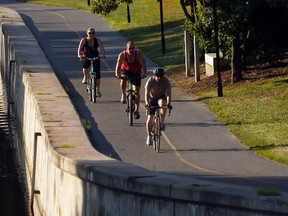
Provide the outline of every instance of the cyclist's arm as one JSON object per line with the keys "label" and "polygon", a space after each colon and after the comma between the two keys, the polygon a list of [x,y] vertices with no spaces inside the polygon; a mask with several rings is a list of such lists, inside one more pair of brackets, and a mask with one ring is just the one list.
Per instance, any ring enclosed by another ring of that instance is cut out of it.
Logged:
{"label": "cyclist's arm", "polygon": [[150,97],[150,93],[146,87],[145,89],[145,106],[149,105]]}
{"label": "cyclist's arm", "polygon": [[141,75],[142,77],[146,77],[147,75],[147,67],[144,54],[139,50],[138,51],[138,58],[140,62],[142,67],[142,71]]}
{"label": "cyclist's arm", "polygon": [[171,88],[168,88],[166,92],[167,102],[167,104],[170,104],[171,102]]}
{"label": "cyclist's arm", "polygon": [[115,69],[115,76],[118,77],[120,72],[121,66],[123,62],[124,58],[123,56],[123,52],[121,52],[118,56],[118,57]]}
{"label": "cyclist's arm", "polygon": [[172,94],[171,85],[170,80],[166,89],[167,104],[168,105],[170,105],[172,100],[172,96],[171,98]]}
{"label": "cyclist's arm", "polygon": [[151,98],[150,91],[149,83],[150,79],[148,79],[145,85],[145,93],[144,94],[145,106],[148,106]]}
{"label": "cyclist's arm", "polygon": [[[171,105],[171,96],[167,96],[167,106],[169,106]],[[168,107],[168,108],[169,108],[170,107]]]}
{"label": "cyclist's arm", "polygon": [[79,44],[77,54],[78,52],[78,58],[82,58],[85,57],[83,51],[84,43],[84,39],[82,38]]}
{"label": "cyclist's arm", "polygon": [[98,45],[101,51],[102,57],[104,60],[106,57],[106,55],[105,50],[103,44],[101,40],[97,38]]}

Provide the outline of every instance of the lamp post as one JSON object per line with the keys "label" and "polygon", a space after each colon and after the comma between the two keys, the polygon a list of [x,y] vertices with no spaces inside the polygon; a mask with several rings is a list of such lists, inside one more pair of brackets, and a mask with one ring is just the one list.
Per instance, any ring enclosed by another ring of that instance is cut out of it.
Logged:
{"label": "lamp post", "polygon": [[163,16],[163,5],[162,0],[157,0],[160,4],[160,14],[161,30],[161,37],[162,49],[162,53],[165,54],[165,40],[164,31]]}
{"label": "lamp post", "polygon": [[214,39],[216,51],[216,63],[217,79],[217,83],[218,97],[222,97],[223,95],[222,84],[220,70],[219,50],[218,33],[218,25],[217,8],[217,0],[213,0],[213,10],[214,24],[214,28],[215,34]]}
{"label": "lamp post", "polygon": [[127,3],[127,18],[129,24],[131,21],[130,12],[129,3]]}

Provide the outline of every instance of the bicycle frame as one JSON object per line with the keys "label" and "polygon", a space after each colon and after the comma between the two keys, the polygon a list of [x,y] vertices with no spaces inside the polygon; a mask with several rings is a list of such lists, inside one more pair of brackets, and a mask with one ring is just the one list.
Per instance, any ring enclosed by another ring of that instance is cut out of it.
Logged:
{"label": "bicycle frame", "polygon": [[91,102],[96,103],[96,73],[94,71],[94,67],[93,62],[100,58],[100,57],[89,58],[87,56],[86,59],[91,61],[90,63],[90,67],[88,75],[87,79],[88,78],[86,87],[88,95],[89,101],[93,101]]}
{"label": "bicycle frame", "polygon": [[155,112],[155,114],[153,120],[152,138],[153,142],[153,146],[154,150],[156,150],[158,154],[160,150],[160,144],[161,128],[161,122],[160,107],[158,107]]}
{"label": "bicycle frame", "polygon": [[141,77],[136,77],[120,76],[119,79],[126,80],[127,80],[128,84],[127,85],[127,95],[126,97],[127,101],[126,108],[125,113],[126,111],[129,121],[129,125],[132,126],[133,126],[133,116],[135,109],[135,89],[134,91],[132,82],[134,79],[138,79]]}
{"label": "bicycle frame", "polygon": [[[160,145],[161,129],[161,118],[160,109],[164,108],[168,108],[165,106],[161,106],[163,107],[157,106],[151,106],[150,109],[152,108],[156,108],[155,113],[153,120],[152,133],[153,147],[156,152],[159,153],[160,149]],[[169,109],[168,116],[170,115],[171,109]]]}
{"label": "bicycle frame", "polygon": [[131,78],[128,78],[128,82],[127,97],[127,101],[126,110],[129,120],[129,125],[132,126],[133,126],[133,114],[135,110],[135,91],[133,90],[133,86],[131,80]]}

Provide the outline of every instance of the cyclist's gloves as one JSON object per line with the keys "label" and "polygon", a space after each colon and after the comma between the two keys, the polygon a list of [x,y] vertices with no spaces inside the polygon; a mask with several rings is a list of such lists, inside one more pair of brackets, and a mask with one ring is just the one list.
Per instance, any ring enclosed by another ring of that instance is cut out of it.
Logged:
{"label": "cyclist's gloves", "polygon": [[170,104],[167,105],[167,106],[169,110],[172,110],[173,108],[174,107]]}

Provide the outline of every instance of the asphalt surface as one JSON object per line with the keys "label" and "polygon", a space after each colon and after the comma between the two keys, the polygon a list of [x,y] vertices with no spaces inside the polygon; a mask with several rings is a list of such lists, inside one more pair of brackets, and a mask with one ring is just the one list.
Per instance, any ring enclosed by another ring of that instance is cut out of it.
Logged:
{"label": "asphalt surface", "polygon": [[[212,181],[224,182],[230,184],[269,188],[276,189],[286,196],[288,191],[287,181],[288,177],[288,167],[265,159],[256,155],[232,135],[202,103],[196,101],[192,96],[186,95],[173,86],[173,111],[170,117],[167,117],[166,131],[163,133],[160,153],[156,153],[151,147],[146,146],[145,113],[143,98],[144,91],[142,86],[142,101],[140,112],[141,118],[135,121],[134,127],[129,126],[127,117],[124,111],[125,106],[120,103],[119,81],[114,78],[114,70],[118,54],[125,49],[127,39],[122,37],[118,32],[113,30],[103,19],[86,11],[68,8],[44,6],[20,3],[0,1],[0,6],[13,9],[20,13],[24,21],[29,27],[41,46],[60,80],[69,95],[79,114],[80,118],[90,122],[93,129],[90,135],[91,143],[97,150],[111,157],[151,170],[184,176],[188,178],[195,178]],[[95,27],[97,36],[103,41],[106,51],[106,60],[102,61],[101,69],[102,73],[101,87],[103,96],[94,104],[88,101],[85,87],[81,82],[82,78],[81,65],[77,58],[77,49],[80,39],[85,36],[87,27]],[[150,75],[152,70],[156,65],[147,58],[148,68]],[[159,55],[161,52],[161,47],[159,47]],[[144,79],[143,87],[147,79]]]}

